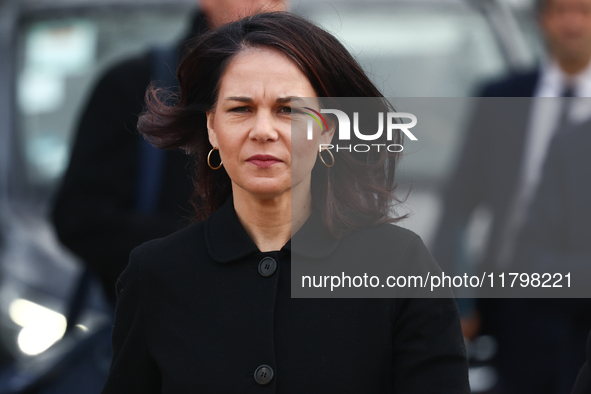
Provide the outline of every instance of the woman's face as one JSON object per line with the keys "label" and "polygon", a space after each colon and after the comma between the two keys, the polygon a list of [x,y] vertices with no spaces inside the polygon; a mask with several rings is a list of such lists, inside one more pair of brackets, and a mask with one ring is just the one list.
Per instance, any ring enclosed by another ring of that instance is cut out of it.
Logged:
{"label": "woman's face", "polygon": [[[330,143],[332,135],[330,131],[321,132],[316,125],[311,141],[307,139],[306,129],[300,128],[292,134],[292,97],[295,104],[297,97],[316,97],[316,93],[307,78],[297,66],[281,52],[264,48],[251,48],[240,53],[231,61],[222,77],[217,102],[212,111],[207,112],[207,121],[210,143],[218,148],[225,169],[231,179],[233,188],[240,188],[257,198],[266,199],[275,198],[296,187],[302,187],[305,192],[309,192],[311,173],[317,156],[319,143]],[[318,108],[318,99],[306,100],[306,105]]]}

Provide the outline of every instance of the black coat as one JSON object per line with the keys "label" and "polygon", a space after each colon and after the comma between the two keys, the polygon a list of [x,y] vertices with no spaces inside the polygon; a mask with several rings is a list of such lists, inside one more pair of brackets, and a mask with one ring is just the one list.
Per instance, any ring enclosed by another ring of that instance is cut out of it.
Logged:
{"label": "black coat", "polygon": [[[255,393],[262,392],[295,393],[469,393],[466,355],[454,299],[294,299],[290,298],[291,252],[291,240],[279,251],[261,253],[240,224],[230,200],[205,221],[193,225],[166,238],[149,242],[134,250],[129,265],[118,282],[118,300],[113,337],[114,355],[110,375],[102,393]],[[373,231],[389,231],[392,235],[390,247],[398,251],[393,260],[397,264],[406,259],[417,265],[434,263],[418,235],[397,226],[383,225],[371,229],[358,231],[339,242],[336,249],[373,242]],[[258,383],[253,375],[260,365],[268,365],[275,375],[265,386]],[[323,254],[334,243],[324,244],[325,233],[314,238],[307,252]],[[277,269],[265,278],[259,271],[259,262],[266,257],[271,257],[277,261]],[[318,214],[314,212],[295,237],[318,224]]]}

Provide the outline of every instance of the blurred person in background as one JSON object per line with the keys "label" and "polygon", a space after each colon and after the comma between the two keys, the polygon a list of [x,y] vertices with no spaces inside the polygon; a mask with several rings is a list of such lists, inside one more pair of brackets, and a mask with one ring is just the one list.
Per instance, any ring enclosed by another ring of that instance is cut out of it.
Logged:
{"label": "blurred person in background", "polygon": [[153,148],[136,132],[138,116],[143,110],[145,92],[151,81],[159,79],[166,89],[177,85],[174,74],[178,63],[185,53],[185,43],[209,30],[241,17],[263,11],[286,10],[286,0],[200,0],[188,34],[175,47],[154,49],[140,56],[125,60],[108,69],[95,87],[79,121],[68,169],[55,199],[52,217],[60,241],[78,256],[100,278],[106,297],[115,305],[115,281],[127,264],[131,250],[145,241],[165,236],[185,226],[192,210],[190,204],[192,159],[179,151],[160,151]]}
{"label": "blurred person in background", "polygon": [[[443,212],[433,251],[435,257],[444,271],[453,272],[460,266],[465,266],[465,231],[472,214],[481,206],[491,211],[492,219],[486,248],[481,266],[487,271],[507,271],[513,262],[519,234],[525,220],[526,213],[538,185],[546,153],[553,135],[567,124],[582,122],[587,114],[574,110],[577,97],[591,97],[591,0],[540,0],[537,4],[538,20],[547,44],[548,55],[536,69],[512,75],[483,87],[478,97],[535,97],[530,100],[485,100],[477,108],[455,171],[447,186],[444,196]],[[549,342],[564,333],[541,328],[529,321],[527,311],[533,306],[525,300],[479,299],[475,307],[465,300],[458,300],[462,311],[464,333],[469,339],[479,333],[494,335],[498,343],[497,363],[499,383],[503,393],[562,393],[558,387],[567,387],[574,375],[562,374],[555,362],[560,356],[546,352],[542,358],[539,353],[548,349]],[[582,348],[568,356],[573,360],[578,360],[585,355]],[[505,121],[498,127],[489,127],[500,119]],[[563,99],[549,100],[542,97],[563,97]],[[541,300],[537,307],[544,309]]]}

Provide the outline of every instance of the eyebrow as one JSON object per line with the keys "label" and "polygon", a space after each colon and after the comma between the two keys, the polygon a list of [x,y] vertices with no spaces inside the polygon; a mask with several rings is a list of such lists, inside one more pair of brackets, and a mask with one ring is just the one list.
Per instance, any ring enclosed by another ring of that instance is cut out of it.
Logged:
{"label": "eyebrow", "polygon": [[230,96],[232,97],[228,97],[224,100],[229,101],[234,101],[245,102],[249,103],[253,102],[253,99],[248,97],[240,96]]}
{"label": "eyebrow", "polygon": [[[224,99],[227,101],[236,101],[248,103],[252,103],[253,99],[249,97],[241,96],[231,96]],[[295,101],[301,101],[303,100],[297,97],[281,97],[276,100],[276,103],[287,103]]]}

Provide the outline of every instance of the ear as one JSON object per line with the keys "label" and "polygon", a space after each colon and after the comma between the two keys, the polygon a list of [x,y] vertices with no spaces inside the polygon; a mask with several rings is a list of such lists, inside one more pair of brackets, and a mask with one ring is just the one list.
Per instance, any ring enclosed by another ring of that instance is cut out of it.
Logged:
{"label": "ear", "polygon": [[328,125],[328,130],[324,130],[321,134],[319,139],[319,143],[324,144],[330,144],[334,136],[336,128],[336,122],[335,122],[330,118],[332,117],[326,117],[327,127]]}
{"label": "ear", "polygon": [[217,140],[217,136],[213,127],[215,118],[215,112],[211,110],[206,112],[207,122],[208,135],[210,143],[212,146],[217,148],[218,146]]}

